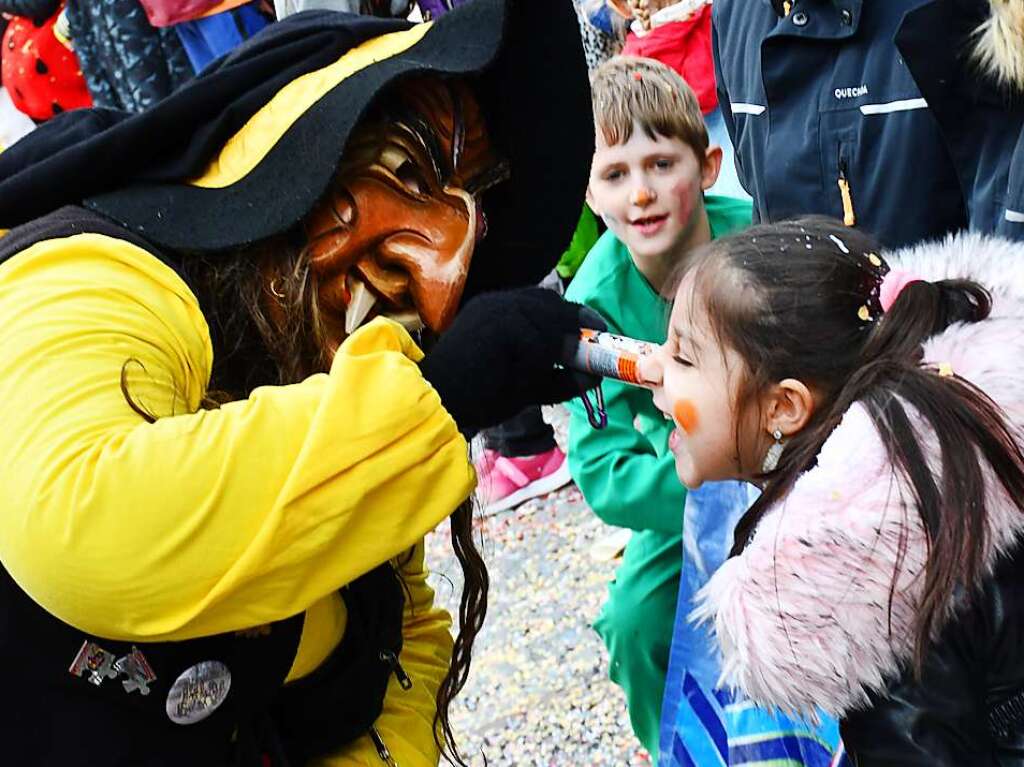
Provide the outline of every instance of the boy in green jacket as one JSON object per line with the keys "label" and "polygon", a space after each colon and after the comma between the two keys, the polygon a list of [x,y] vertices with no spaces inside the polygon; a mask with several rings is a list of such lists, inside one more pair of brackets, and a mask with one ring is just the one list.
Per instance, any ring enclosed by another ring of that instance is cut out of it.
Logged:
{"label": "boy in green jacket", "polygon": [[[594,74],[592,86],[597,142],[587,194],[590,207],[604,219],[609,229],[593,247],[567,291],[567,299],[588,305],[603,315],[611,332],[656,343],[664,342],[670,306],[661,296],[674,270],[697,247],[752,223],[751,203],[703,194],[716,181],[722,160],[722,148],[710,144],[696,96],[682,78],[669,67],[649,59],[617,57],[603,64]],[[679,483],[666,441],[673,427],[654,406],[648,391],[606,379],[602,385],[609,425],[603,430],[594,430],[579,399],[570,404],[569,464],[572,476],[595,513],[606,523],[634,530],[596,626],[610,653],[610,678],[625,690],[633,730],[656,761],[660,713],[673,630],[682,559],[682,520],[686,489]]]}

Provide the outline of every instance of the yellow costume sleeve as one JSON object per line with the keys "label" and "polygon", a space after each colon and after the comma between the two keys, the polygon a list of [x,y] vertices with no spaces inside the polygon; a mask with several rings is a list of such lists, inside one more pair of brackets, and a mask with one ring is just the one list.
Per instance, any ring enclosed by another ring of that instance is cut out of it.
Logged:
{"label": "yellow costume sleeve", "polygon": [[[114,238],[87,234],[36,244],[0,267],[0,345],[5,365],[0,381],[0,484],[5,498],[0,511],[0,560],[25,591],[51,613],[88,633],[127,641],[180,639],[255,626],[297,614],[362,573],[412,547],[468,495],[474,480],[464,439],[415,364],[421,353],[401,327],[380,319],[356,333],[339,349],[330,372],[291,386],[258,388],[249,398],[212,411],[196,411],[209,376],[212,355],[207,327],[194,296],[173,271],[140,248]],[[123,368],[132,400],[160,418],[151,425],[131,410],[119,386]]]}

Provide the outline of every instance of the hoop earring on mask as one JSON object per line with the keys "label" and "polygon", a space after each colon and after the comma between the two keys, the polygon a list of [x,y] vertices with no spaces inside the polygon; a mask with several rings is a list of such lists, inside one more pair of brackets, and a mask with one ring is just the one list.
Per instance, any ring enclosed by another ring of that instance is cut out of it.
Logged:
{"label": "hoop earring on mask", "polygon": [[277,282],[276,278],[270,281],[268,288],[272,295],[278,299],[282,300],[286,298],[285,294],[278,289]]}
{"label": "hoop earring on mask", "polygon": [[762,463],[762,473],[766,474],[771,472],[776,469],[784,449],[784,445],[782,441],[782,431],[776,428],[771,434],[775,441],[769,448]]}

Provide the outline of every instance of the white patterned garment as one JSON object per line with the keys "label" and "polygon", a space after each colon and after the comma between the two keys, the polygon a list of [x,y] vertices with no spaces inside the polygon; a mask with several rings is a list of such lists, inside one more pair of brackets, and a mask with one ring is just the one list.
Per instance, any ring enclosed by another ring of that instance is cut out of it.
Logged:
{"label": "white patterned garment", "polygon": [[278,20],[302,11],[316,9],[340,11],[354,13],[359,13],[359,0],[274,0],[275,13]]}
{"label": "white patterned garment", "polygon": [[[328,10],[355,13],[360,13],[361,0],[274,0],[275,12],[278,20],[299,12],[309,10]],[[405,0],[392,0],[393,16],[404,15],[410,4]]]}
{"label": "white patterned garment", "polygon": [[602,63],[620,52],[623,42],[615,37],[606,34],[592,25],[588,19],[581,0],[573,0],[577,14],[584,51],[588,70],[593,71]]}
{"label": "white patterned garment", "polygon": [[0,86],[0,151],[5,150],[36,127],[34,121],[16,108],[6,90]]}

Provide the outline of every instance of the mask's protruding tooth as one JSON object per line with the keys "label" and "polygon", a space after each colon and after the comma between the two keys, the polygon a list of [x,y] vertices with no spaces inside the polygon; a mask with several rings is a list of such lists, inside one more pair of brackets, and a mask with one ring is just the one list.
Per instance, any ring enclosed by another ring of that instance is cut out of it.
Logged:
{"label": "mask's protruding tooth", "polygon": [[348,335],[352,334],[364,321],[376,303],[378,299],[367,287],[363,281],[355,277],[349,277],[349,286],[351,297],[346,310],[345,329]]}
{"label": "mask's protruding tooth", "polygon": [[414,310],[403,311],[405,312],[386,313],[384,316],[404,326],[408,331],[413,332],[423,329],[425,325],[418,312]]}

